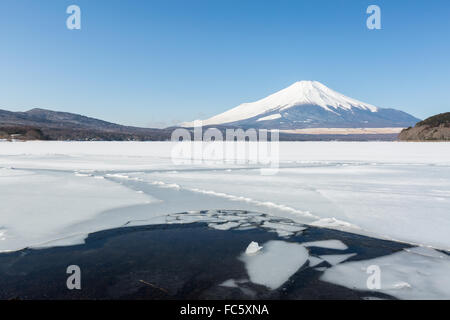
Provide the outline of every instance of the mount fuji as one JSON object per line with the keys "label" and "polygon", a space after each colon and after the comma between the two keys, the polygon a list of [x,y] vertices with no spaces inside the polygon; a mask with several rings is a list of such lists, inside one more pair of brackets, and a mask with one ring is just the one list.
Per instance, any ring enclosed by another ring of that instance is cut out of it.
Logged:
{"label": "mount fuji", "polygon": [[[202,126],[210,126],[254,128],[281,129],[288,130],[310,128],[398,128],[412,126],[421,120],[405,112],[393,109],[381,108],[353,99],[335,91],[316,81],[299,81],[286,88],[256,102],[246,103],[240,105],[225,112],[202,121]],[[186,127],[193,127],[195,122],[185,122],[180,125]]]}

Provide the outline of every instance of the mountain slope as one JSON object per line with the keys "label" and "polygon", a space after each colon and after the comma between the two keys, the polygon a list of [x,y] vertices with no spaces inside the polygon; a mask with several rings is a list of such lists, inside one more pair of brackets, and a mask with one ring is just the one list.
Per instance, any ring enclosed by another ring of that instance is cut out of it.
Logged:
{"label": "mountain slope", "polygon": [[[142,128],[120,125],[97,119],[71,113],[54,111],[43,109],[34,109],[24,112],[13,112],[4,110],[0,110],[0,138],[10,138],[11,136],[20,135],[23,139],[28,140],[27,136],[39,137],[39,139],[58,140],[166,140],[170,139],[171,130],[162,129]],[[40,135],[35,134],[36,130]]]}
{"label": "mountain slope", "polygon": [[88,129],[122,131],[127,128],[142,129],[140,128],[128,127],[76,114],[71,113],[54,111],[36,108],[25,112],[13,112],[4,110],[0,110],[0,123],[4,124],[25,125],[57,128],[69,128]]}
{"label": "mountain slope", "polygon": [[[383,109],[348,97],[335,91],[316,81],[299,81],[288,87],[256,102],[242,104],[232,109],[203,121],[203,125],[208,126],[212,125],[248,127],[274,129],[293,129],[327,127],[351,128],[360,127],[372,128],[377,127],[406,127],[414,124],[420,120],[404,112],[393,109]],[[185,127],[193,127],[193,121],[181,124]]]}
{"label": "mountain slope", "polygon": [[[177,127],[162,129],[152,129],[124,126],[76,114],[63,112],[58,112],[42,109],[33,109],[26,112],[13,112],[4,110],[0,110],[0,140],[64,140],[87,141],[97,140],[110,141],[127,141],[131,140],[140,141],[161,141],[170,140],[172,131]],[[398,134],[360,134],[356,133],[343,135],[330,133],[326,134],[308,134],[280,132],[280,141],[317,141],[340,140],[346,141],[395,140]],[[226,127],[221,128],[223,131]]]}
{"label": "mountain slope", "polygon": [[447,112],[433,116],[422,121],[418,123],[412,128],[408,128],[403,130],[399,135],[399,140],[408,141],[450,141],[450,112]]}

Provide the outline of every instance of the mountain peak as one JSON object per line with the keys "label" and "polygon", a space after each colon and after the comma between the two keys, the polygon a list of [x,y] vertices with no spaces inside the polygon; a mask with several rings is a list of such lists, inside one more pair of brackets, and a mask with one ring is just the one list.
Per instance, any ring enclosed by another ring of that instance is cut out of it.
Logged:
{"label": "mountain peak", "polygon": [[26,113],[30,113],[45,112],[53,112],[51,111],[46,109],[40,108],[33,108],[27,111],[26,112]]}
{"label": "mountain peak", "polygon": [[[417,119],[409,115],[405,118],[399,114],[395,115],[402,119],[390,119],[389,109],[382,109],[346,96],[329,88],[318,81],[304,80],[296,82],[285,88],[257,101],[249,103],[244,103],[225,112],[202,121],[204,126],[229,124],[273,128],[299,128],[319,126],[326,127],[350,127],[397,126],[401,127],[405,124],[414,123]],[[187,127],[193,127],[193,121],[181,125]]]}
{"label": "mountain peak", "polygon": [[317,81],[313,80],[299,80],[301,81],[297,81],[290,86],[305,87],[321,86],[325,86],[323,84]]}
{"label": "mountain peak", "polygon": [[323,84],[317,81],[307,81],[298,81],[286,88],[272,95],[285,100],[284,101],[286,105],[284,108],[301,105],[317,105],[330,112],[335,112],[335,109],[344,109],[349,110],[353,108],[357,108],[371,111],[372,112],[377,112],[378,108],[376,107],[348,97],[329,88]]}
{"label": "mountain peak", "polygon": [[307,80],[302,80],[300,81],[294,82],[294,83],[286,88],[284,89],[297,90],[305,91],[310,90],[321,90],[328,89],[325,85],[317,81]]}
{"label": "mountain peak", "polygon": [[[276,111],[285,111],[293,107],[308,106],[317,106],[331,113],[337,113],[337,109],[350,110],[355,108],[372,112],[377,112],[378,108],[372,105],[350,98],[331,89],[317,81],[303,80],[298,81],[287,87],[267,97],[252,103],[245,103],[223,113],[203,121],[203,125],[212,125],[229,123],[243,120],[270,113]],[[193,123],[184,123],[183,126],[191,126]]]}

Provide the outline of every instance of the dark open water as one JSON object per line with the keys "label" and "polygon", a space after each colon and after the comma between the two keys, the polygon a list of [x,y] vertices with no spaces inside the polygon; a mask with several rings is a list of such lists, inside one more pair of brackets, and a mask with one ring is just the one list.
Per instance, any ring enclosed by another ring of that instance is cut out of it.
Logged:
{"label": "dark open water", "polygon": [[[218,286],[226,280],[248,278],[244,263],[237,258],[252,240],[261,243],[271,240],[299,242],[334,239],[343,241],[349,248],[345,251],[311,247],[309,250],[312,255],[358,253],[349,260],[364,260],[391,254],[410,246],[406,244],[381,240],[323,228],[309,227],[300,234],[287,239],[279,238],[277,234],[261,228],[223,231],[209,228],[206,223],[191,223],[186,224],[127,227],[97,232],[89,235],[85,244],[72,246],[43,249],[25,249],[17,252],[0,254],[0,299],[362,299],[368,297],[393,298],[379,293],[355,291],[318,280],[322,272],[308,267],[308,262],[301,268],[282,286],[276,290],[270,290],[263,286],[248,282],[242,284],[237,288]],[[81,269],[81,290],[68,290],[66,286],[67,275],[66,268],[70,265],[78,265]],[[326,261],[317,267],[330,266]]]}

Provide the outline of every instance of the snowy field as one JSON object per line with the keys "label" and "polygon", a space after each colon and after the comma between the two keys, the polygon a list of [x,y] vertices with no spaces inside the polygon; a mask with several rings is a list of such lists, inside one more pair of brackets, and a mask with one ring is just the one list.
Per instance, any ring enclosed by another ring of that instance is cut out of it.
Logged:
{"label": "snowy field", "polygon": [[219,163],[176,164],[172,161],[171,152],[175,144],[167,142],[1,142],[0,147],[0,251],[15,250],[65,237],[122,225],[130,220],[145,219],[189,210],[224,209],[242,209],[262,212],[291,219],[297,222],[340,229],[387,239],[397,240],[450,250],[450,144],[442,143],[355,142],[281,142],[279,149],[279,169],[277,175],[262,175],[257,164],[236,163],[233,159]]}
{"label": "snowy field", "polygon": [[[174,142],[0,142],[0,252],[13,251],[28,247],[44,247],[82,243],[88,234],[95,231],[129,225],[170,223],[167,216],[178,212],[225,209],[247,210],[290,219],[298,223],[337,229],[384,239],[395,240],[420,245],[425,251],[404,252],[376,259],[374,263],[386,266],[391,286],[385,292],[390,294],[399,286],[406,291],[396,296],[401,298],[450,296],[450,292],[440,290],[439,283],[450,280],[445,271],[450,265],[449,257],[427,247],[450,250],[450,143],[348,142],[283,142],[279,144],[279,170],[273,175],[261,175],[260,165],[227,158],[223,161],[184,163],[173,161],[172,153]],[[325,272],[324,280],[352,287],[362,287],[367,273],[361,271],[370,261],[340,263]],[[297,251],[296,255],[288,254],[296,267],[305,261],[306,253],[296,250],[296,245],[288,245],[286,251]],[[271,243],[259,259],[263,261],[277,255],[281,243]],[[284,227],[274,226],[275,231],[282,237],[304,229],[298,226]],[[250,276],[257,283],[261,277],[260,270],[252,266],[254,262],[244,259],[249,266]],[[224,230],[239,226],[236,221],[231,220],[212,227]],[[436,271],[431,284],[424,279],[422,269]],[[411,284],[422,288],[431,285],[431,290],[408,292]],[[268,279],[267,287],[278,285],[277,279]],[[205,217],[190,215],[191,221],[202,221]],[[359,277],[348,276],[359,272]]]}

